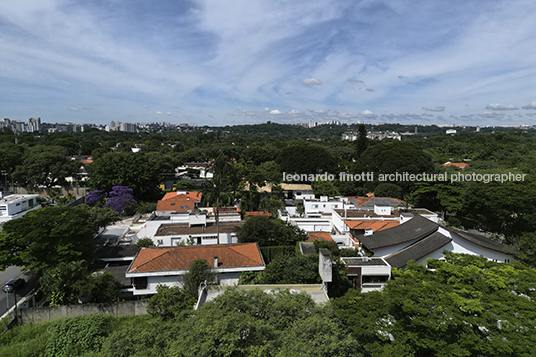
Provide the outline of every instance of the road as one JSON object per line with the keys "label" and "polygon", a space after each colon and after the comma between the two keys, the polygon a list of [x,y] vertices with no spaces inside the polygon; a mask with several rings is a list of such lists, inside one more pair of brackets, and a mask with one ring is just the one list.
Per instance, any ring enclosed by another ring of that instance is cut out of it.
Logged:
{"label": "road", "polygon": [[4,314],[8,309],[8,301],[9,303],[9,308],[13,306],[15,302],[14,296],[13,292],[9,294],[9,300],[7,294],[2,291],[3,287],[7,281],[13,278],[17,277],[21,277],[26,281],[25,285],[20,288],[17,292],[17,302],[28,293],[35,285],[37,279],[35,272],[22,272],[22,267],[10,266],[4,271],[0,271],[0,316]]}

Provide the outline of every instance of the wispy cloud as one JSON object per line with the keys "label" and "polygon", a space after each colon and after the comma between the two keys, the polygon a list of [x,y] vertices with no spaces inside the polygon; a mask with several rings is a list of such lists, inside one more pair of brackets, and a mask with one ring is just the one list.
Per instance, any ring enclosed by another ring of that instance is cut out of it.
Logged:
{"label": "wispy cloud", "polygon": [[490,103],[484,108],[487,109],[500,111],[509,110],[517,110],[518,108],[513,105],[509,104],[510,105],[506,105],[495,103]]}
{"label": "wispy cloud", "polygon": [[[362,119],[365,108],[379,114],[377,118],[404,121],[431,119],[410,113],[418,111],[445,112],[445,118],[433,117],[434,121],[457,119],[461,121],[498,120],[497,114],[514,108],[535,109],[533,93],[536,58],[533,42],[536,37],[536,3],[531,0],[434,2],[421,6],[410,0],[372,2],[368,1],[328,0],[301,2],[194,0],[187,2],[164,1],[155,6],[147,2],[81,2],[73,0],[20,0],[0,2],[0,79],[4,85],[0,89],[0,106],[3,116],[34,116],[37,107],[43,120],[72,120],[65,108],[74,103],[81,108],[94,108],[91,112],[82,109],[76,114],[77,120],[86,121],[98,118],[104,122],[135,116],[154,118],[177,105],[181,106],[181,117],[197,118],[200,124],[221,124],[206,114],[233,113],[233,120],[262,120],[263,107],[278,108],[277,121],[296,120],[294,110],[324,118]],[[486,103],[491,117],[479,112]],[[142,108],[155,108],[140,114],[140,103],[148,103]],[[323,113],[309,113],[308,108],[322,108]],[[531,112],[523,110],[517,120],[521,121]],[[244,113],[231,110],[239,106],[247,109]],[[339,103],[344,103],[345,113],[340,113]],[[425,103],[440,103],[444,106],[430,106]]]}

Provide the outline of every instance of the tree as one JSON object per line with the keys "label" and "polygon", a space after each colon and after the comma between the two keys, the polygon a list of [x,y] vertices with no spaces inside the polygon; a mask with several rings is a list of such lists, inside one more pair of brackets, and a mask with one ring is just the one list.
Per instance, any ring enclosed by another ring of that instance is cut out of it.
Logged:
{"label": "tree", "polygon": [[153,240],[150,238],[145,237],[138,240],[137,244],[136,242],[136,247],[139,249],[146,247],[153,247],[155,246]]}
{"label": "tree", "polygon": [[3,226],[3,231],[0,235],[0,270],[12,265],[23,266],[30,270],[36,270],[54,267],[59,263],[83,260],[90,261],[96,248],[93,238],[94,228],[89,213],[82,208],[70,207],[49,207],[32,211],[20,218],[6,222]]}
{"label": "tree", "polygon": [[114,186],[107,196],[109,196],[104,206],[112,208],[118,215],[126,213],[132,213],[131,211],[137,203],[134,198],[134,193],[132,189],[126,186]]}
{"label": "tree", "polygon": [[60,147],[35,146],[29,150],[22,164],[17,166],[13,174],[13,178],[21,184],[27,185],[31,187],[36,187],[41,185],[49,188],[56,185],[67,186],[66,177],[75,177],[79,172],[79,164],[71,160],[64,148]]}
{"label": "tree", "polygon": [[366,128],[364,124],[360,124],[358,128],[358,136],[356,142],[356,149],[357,157],[359,158],[363,152],[367,149],[368,145],[367,132]]}
{"label": "tree", "polygon": [[237,238],[240,243],[253,242],[257,242],[261,247],[272,246],[294,246],[297,242],[307,240],[307,235],[300,229],[298,227],[287,224],[278,219],[273,219],[266,216],[255,216],[247,219],[244,225],[239,230],[237,233]]}
{"label": "tree", "polygon": [[276,162],[281,166],[281,172],[301,174],[322,174],[326,172],[330,173],[335,171],[337,167],[337,163],[334,157],[323,147],[318,145],[302,144],[295,144],[282,150],[277,157]]}
{"label": "tree", "polygon": [[76,304],[81,297],[90,297],[92,289],[92,282],[87,267],[87,262],[84,261],[60,262],[56,267],[48,269],[40,280],[41,285],[40,289],[51,306],[56,306],[68,304]]}
{"label": "tree", "polygon": [[380,184],[375,188],[374,193],[375,197],[385,197],[398,198],[402,198],[403,192],[401,187],[395,184],[387,183],[384,183]]}
{"label": "tree", "polygon": [[340,196],[340,193],[337,187],[333,181],[315,180],[311,182],[311,185],[313,189],[313,193],[317,196],[324,196],[333,197]]}
{"label": "tree", "polygon": [[123,152],[121,153],[107,153],[96,159],[92,164],[88,165],[88,171],[90,175],[89,183],[92,188],[102,190],[108,192],[115,186],[129,186],[132,190],[141,196],[155,195],[161,177],[167,172],[172,172],[172,159],[155,152],[145,154],[141,153]]}
{"label": "tree", "polygon": [[301,255],[293,257],[278,256],[267,265],[265,269],[261,274],[259,281],[260,284],[316,284],[322,282],[318,270],[318,254],[306,255],[308,256]]}
{"label": "tree", "polygon": [[[319,308],[306,293],[292,293],[287,290],[274,291],[267,293],[260,291],[243,291],[231,289],[182,319],[181,323],[182,327],[168,349],[170,356],[317,356],[361,356],[359,344],[339,322],[329,308]],[[202,343],[199,339],[199,333],[203,333]]]}
{"label": "tree", "polygon": [[351,328],[355,337],[364,343],[365,350],[371,355],[460,356],[515,356],[530,355],[536,346],[536,340],[531,328],[536,322],[536,307],[532,302],[536,297],[532,282],[536,280],[536,271],[517,262],[510,264],[492,262],[483,257],[444,252],[446,261],[432,260],[427,264],[436,271],[431,271],[422,265],[409,263],[405,270],[394,270],[394,279],[389,281],[382,292],[361,293],[352,289],[343,297],[333,301],[337,315],[345,325]]}
{"label": "tree", "polygon": [[198,296],[198,289],[201,283],[213,284],[217,281],[217,277],[216,277],[207,261],[203,259],[197,259],[190,265],[188,274],[186,276],[184,282],[184,288],[193,298],[197,300]]}
{"label": "tree", "polygon": [[165,285],[157,285],[157,293],[150,298],[147,307],[147,312],[153,316],[157,316],[163,319],[168,319],[173,318],[181,312],[185,310],[191,310],[196,303],[196,299],[190,294],[188,290],[182,289],[179,287],[169,287]]}
{"label": "tree", "polygon": [[211,164],[209,168],[214,174],[212,179],[208,181],[205,190],[203,190],[202,199],[205,202],[210,204],[216,208],[217,243],[219,245],[219,211],[222,206],[230,205],[234,200],[234,193],[235,189],[232,181],[234,174],[232,165],[228,162],[228,158],[221,153]]}

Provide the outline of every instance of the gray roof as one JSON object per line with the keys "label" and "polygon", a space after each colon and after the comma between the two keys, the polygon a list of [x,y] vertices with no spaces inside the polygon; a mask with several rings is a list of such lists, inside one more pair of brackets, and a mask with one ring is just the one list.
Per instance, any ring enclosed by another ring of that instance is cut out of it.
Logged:
{"label": "gray roof", "polygon": [[385,259],[392,267],[399,268],[405,267],[407,263],[410,259],[416,261],[425,257],[431,253],[443,247],[451,241],[452,239],[438,232],[435,232],[430,235],[414,243],[409,246],[386,257]]}
{"label": "gray roof", "polygon": [[314,242],[299,242],[300,249],[303,255],[317,254],[315,247],[314,246]]}
{"label": "gray roof", "polygon": [[405,223],[385,230],[380,231],[369,236],[361,236],[357,237],[367,249],[373,251],[373,250],[412,241],[426,236],[437,230],[438,224],[435,223],[428,219],[416,214],[412,219]]}
{"label": "gray roof", "polygon": [[495,251],[508,254],[513,254],[512,250],[507,246],[501,243],[502,242],[495,241],[482,234],[477,233],[475,232],[471,232],[463,231],[455,229],[448,229],[453,233],[462,238],[476,245]]}
{"label": "gray roof", "polygon": [[135,257],[139,249],[136,245],[132,244],[127,245],[115,245],[103,246],[99,248],[95,254],[95,258],[97,259],[114,258],[118,258]]}
{"label": "gray roof", "polygon": [[385,261],[381,258],[379,257],[343,257],[342,260],[345,261],[348,267],[361,266],[385,266],[387,265]]}

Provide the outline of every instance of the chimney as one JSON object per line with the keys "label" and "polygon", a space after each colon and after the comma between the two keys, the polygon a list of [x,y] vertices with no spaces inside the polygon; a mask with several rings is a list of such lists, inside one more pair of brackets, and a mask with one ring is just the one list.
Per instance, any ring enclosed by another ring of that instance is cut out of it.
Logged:
{"label": "chimney", "polygon": [[214,268],[218,268],[218,257],[214,257]]}

